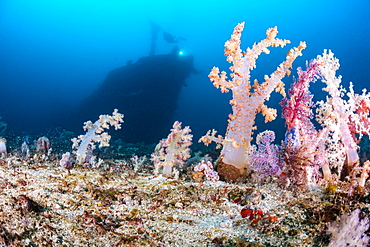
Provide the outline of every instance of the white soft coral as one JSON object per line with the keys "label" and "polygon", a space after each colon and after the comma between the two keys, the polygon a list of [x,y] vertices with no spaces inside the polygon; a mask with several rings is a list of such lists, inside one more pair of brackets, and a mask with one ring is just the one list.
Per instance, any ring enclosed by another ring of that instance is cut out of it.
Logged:
{"label": "white soft coral", "polygon": [[96,148],[95,143],[99,143],[99,147],[109,146],[109,142],[111,137],[108,133],[104,132],[103,133],[104,129],[109,129],[109,126],[114,126],[116,130],[121,128],[121,124],[119,124],[123,122],[123,114],[118,113],[118,109],[115,109],[112,116],[108,115],[100,115],[99,119],[93,123],[90,121],[85,122],[83,129],[88,132],[84,135],[81,135],[71,140],[73,143],[72,148],[77,150],[73,152],[77,155],[77,159],[78,163],[83,164],[86,160],[86,156],[88,151]]}
{"label": "white soft coral", "polygon": [[172,166],[182,166],[184,162],[190,157],[190,151],[189,147],[192,143],[192,137],[190,128],[187,125],[183,130],[181,127],[181,122],[175,121],[171,130],[171,132],[166,139],[162,139],[156,148],[154,153],[151,155],[151,159],[154,163],[155,167],[155,175],[158,175],[159,168],[163,167],[163,176],[170,177],[172,173]]}

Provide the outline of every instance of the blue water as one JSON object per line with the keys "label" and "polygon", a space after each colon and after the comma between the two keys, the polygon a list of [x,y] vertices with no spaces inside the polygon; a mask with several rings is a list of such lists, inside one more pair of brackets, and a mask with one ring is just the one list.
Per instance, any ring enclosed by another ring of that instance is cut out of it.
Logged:
{"label": "blue water", "polygon": [[[236,24],[245,20],[246,24],[243,36],[243,49],[264,38],[266,28],[278,26],[280,38],[292,40],[292,44],[285,48],[274,48],[269,55],[262,55],[253,74],[256,78],[262,80],[264,74],[270,74],[281,61],[289,48],[298,45],[299,41],[306,41],[308,47],[304,52],[304,56],[297,59],[293,66],[304,66],[306,60],[314,58],[326,49],[331,49],[340,60],[341,68],[339,72],[343,77],[343,85],[347,87],[349,81],[353,81],[357,92],[370,85],[370,39],[370,4],[369,0],[337,1],[251,1],[247,0],[219,1],[212,0],[200,1],[189,0],[185,1],[61,0],[1,0],[0,5],[0,113],[2,120],[8,123],[8,131],[19,132],[37,131],[42,132],[47,127],[49,119],[57,119],[61,112],[73,109],[100,85],[109,71],[126,64],[129,59],[134,61],[149,54],[151,33],[150,22],[158,24],[163,30],[177,37],[184,37],[177,44],[184,53],[193,55],[195,66],[201,73],[188,78],[178,102],[179,106],[173,118],[191,127],[196,139],[210,129],[214,128],[224,133],[231,108],[228,102],[230,95],[222,93],[212,85],[207,76],[213,65],[227,71],[228,66],[223,55],[224,42],[229,38]],[[258,132],[268,128],[277,130],[277,136],[283,136],[284,122],[279,116],[277,121],[267,125],[258,122]],[[174,45],[158,39],[156,54],[165,54],[170,53]],[[323,85],[320,81],[313,86],[312,91],[319,95]],[[281,96],[277,95],[270,100],[270,104],[278,106]],[[292,81],[291,77],[284,80],[288,85]]]}

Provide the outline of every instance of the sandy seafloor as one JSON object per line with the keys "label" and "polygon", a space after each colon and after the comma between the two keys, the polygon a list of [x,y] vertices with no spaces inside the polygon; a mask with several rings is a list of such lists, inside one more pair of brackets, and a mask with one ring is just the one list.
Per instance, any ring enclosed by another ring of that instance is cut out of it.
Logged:
{"label": "sandy seafloor", "polygon": [[[99,165],[91,166],[75,165],[69,172],[58,164],[62,153],[53,152],[48,156],[42,152],[31,149],[30,158],[21,158],[17,144],[13,144],[12,151],[0,158],[0,246],[327,246],[331,235],[326,231],[330,222],[338,221],[340,215],[349,214],[356,208],[360,208],[362,213],[369,215],[369,204],[370,200],[367,187],[364,194],[357,193],[351,197],[347,196],[345,184],[336,186],[315,185],[304,191],[288,188],[277,178],[270,178],[260,181],[250,178],[239,183],[214,182],[204,181],[204,177],[192,171],[197,157],[180,170],[180,178],[176,180],[153,175],[153,164],[147,159],[135,164],[130,158],[130,152],[150,155],[151,146],[120,145],[118,149],[127,156],[108,158],[114,147],[106,148],[101,156],[103,161]],[[248,217],[242,218],[241,211],[244,207],[256,212],[263,212],[253,220]],[[207,151],[197,155],[204,156]]]}

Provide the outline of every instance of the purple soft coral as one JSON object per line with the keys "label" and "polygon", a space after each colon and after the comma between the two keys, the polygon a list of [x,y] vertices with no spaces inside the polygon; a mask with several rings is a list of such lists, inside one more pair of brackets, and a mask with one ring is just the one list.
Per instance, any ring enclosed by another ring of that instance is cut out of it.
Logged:
{"label": "purple soft coral", "polygon": [[280,149],[278,145],[272,144],[275,139],[275,132],[267,130],[265,132],[259,133],[256,140],[258,147],[256,151],[252,153],[250,159],[251,161],[250,168],[256,172],[259,177],[272,176],[276,175],[281,176],[283,172],[282,170],[283,166],[283,162]]}

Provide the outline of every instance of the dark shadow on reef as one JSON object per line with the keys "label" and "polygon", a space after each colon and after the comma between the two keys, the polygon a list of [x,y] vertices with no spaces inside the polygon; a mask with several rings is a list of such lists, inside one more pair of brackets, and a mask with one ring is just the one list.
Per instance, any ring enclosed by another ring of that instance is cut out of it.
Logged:
{"label": "dark shadow on reef", "polygon": [[[136,63],[128,62],[126,66],[117,68],[109,72],[102,84],[95,92],[84,100],[68,121],[72,121],[65,126],[79,133],[82,131],[83,122],[90,120],[95,122],[100,114],[111,114],[115,108],[125,115],[121,130],[115,131],[110,133],[116,138],[121,138],[126,142],[138,142],[155,143],[167,136],[172,125],[172,120],[173,114],[177,106],[177,100],[186,79],[194,70],[193,65],[193,57],[180,55],[175,49],[171,54],[163,55],[154,55],[140,58]],[[80,129],[75,129],[77,124]]]}

